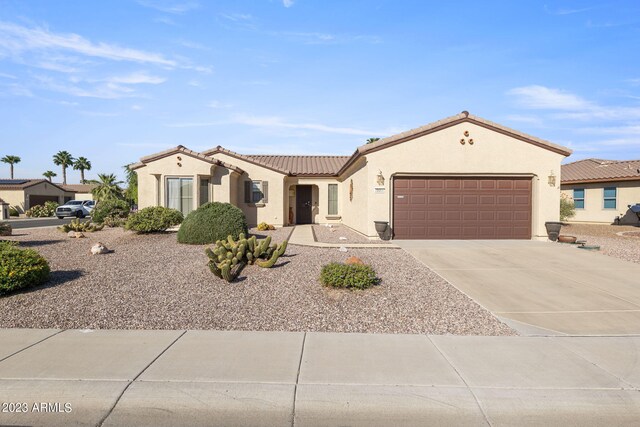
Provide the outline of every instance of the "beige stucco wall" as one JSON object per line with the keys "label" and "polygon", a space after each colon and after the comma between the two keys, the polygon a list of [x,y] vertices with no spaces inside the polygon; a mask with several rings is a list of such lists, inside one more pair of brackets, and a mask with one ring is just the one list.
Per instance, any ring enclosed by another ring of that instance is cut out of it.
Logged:
{"label": "beige stucco wall", "polygon": [[[369,208],[372,203],[378,202],[370,192],[370,186],[368,186],[369,168],[366,158],[360,158],[356,163],[346,170],[344,174],[340,177],[339,198],[341,208],[343,224],[356,230],[367,235],[367,223],[369,216]],[[350,200],[350,187],[352,181],[353,183],[353,196]],[[381,201],[386,204],[387,200]]]}
{"label": "beige stucco wall", "polygon": [[1,202],[0,200],[0,220],[2,220],[9,219],[10,215],[9,214],[9,204],[5,202]]}
{"label": "beige stucco wall", "polygon": [[[285,198],[284,198],[286,217],[286,221],[288,224],[289,207],[293,208],[293,222],[295,225],[296,219],[296,185],[312,185],[312,222],[317,224],[336,223],[341,222],[341,217],[343,212],[342,187],[340,182],[335,178],[325,178],[287,177],[285,180]],[[338,184],[338,211],[337,215],[329,215],[328,208],[329,184]]]}
{"label": "beige stucco wall", "polygon": [[[621,223],[635,225],[639,223],[637,216],[628,209],[628,205],[633,205],[640,202],[640,180],[638,181],[628,181],[601,183],[593,183],[562,185],[562,193],[566,196],[572,199],[574,188],[581,188],[585,189],[585,205],[584,209],[576,209],[576,215],[568,221],[572,222],[587,222],[606,223],[611,224],[617,216],[621,216]],[[617,205],[616,209],[604,209],[604,187],[617,187]]]}
{"label": "beige stucco wall", "polygon": [[[553,152],[470,123],[462,123],[367,155],[366,182],[364,190],[369,200],[368,210],[358,206],[359,214],[366,218],[365,224],[358,222],[353,228],[371,237],[377,236],[373,220],[392,221],[392,176],[396,174],[436,175],[499,176],[512,176],[533,175],[532,202],[532,238],[546,238],[545,221],[557,221],[559,217],[559,206],[560,188],[559,184],[560,164],[564,156]],[[385,179],[385,194],[374,194],[378,171],[381,171]],[[552,171],[556,178],[556,187],[548,186],[548,177]],[[459,143],[461,138],[474,139],[473,145]],[[464,131],[469,131],[469,137],[464,136]]]}
{"label": "beige stucco wall", "polygon": [[[186,155],[183,153],[177,153],[149,163],[143,167],[135,170],[138,175],[138,205],[140,209],[151,206],[167,206],[166,191],[166,178],[171,177],[193,178],[193,209],[197,208],[200,203],[200,198],[199,187],[201,178],[215,179],[219,167],[197,158]],[[208,197],[212,196],[211,190]],[[225,167],[221,169],[226,171]]]}
{"label": "beige stucco wall", "polygon": [[[283,174],[228,155],[223,153],[216,153],[213,157],[241,169],[245,172],[234,181],[233,177],[229,182],[233,185],[227,198],[231,203],[235,198],[235,205],[242,209],[246,217],[249,226],[254,226],[261,222],[266,222],[275,226],[282,226],[287,222],[285,211],[284,194],[284,183],[285,175]],[[267,181],[269,185],[268,202],[264,204],[244,203],[244,181],[251,180]]]}
{"label": "beige stucco wall", "polygon": [[23,190],[0,190],[0,199],[2,199],[12,207],[16,208],[19,213],[24,213],[25,209],[25,195]]}
{"label": "beige stucco wall", "polygon": [[68,196],[72,197],[72,199],[77,200],[83,200],[81,201],[89,200],[93,200],[93,195],[90,193],[67,193],[67,197]]}

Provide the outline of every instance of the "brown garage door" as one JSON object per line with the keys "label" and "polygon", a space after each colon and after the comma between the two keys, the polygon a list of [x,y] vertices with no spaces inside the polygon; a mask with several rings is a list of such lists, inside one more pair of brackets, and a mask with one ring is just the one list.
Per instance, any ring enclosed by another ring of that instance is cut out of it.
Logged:
{"label": "brown garage door", "polygon": [[58,196],[44,195],[29,195],[29,207],[32,207],[38,205],[44,205],[46,201],[53,201],[57,203],[59,199],[58,200]]}
{"label": "brown garage door", "polygon": [[403,178],[394,178],[393,223],[394,238],[399,239],[531,239],[531,178]]}

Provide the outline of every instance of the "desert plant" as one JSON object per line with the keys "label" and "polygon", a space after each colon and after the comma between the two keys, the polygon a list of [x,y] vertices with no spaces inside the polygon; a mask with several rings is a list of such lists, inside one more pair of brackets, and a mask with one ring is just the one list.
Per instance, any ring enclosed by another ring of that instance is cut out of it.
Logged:
{"label": "desert plant", "polygon": [[19,243],[15,241],[4,240],[0,240],[0,252],[4,251],[5,250],[18,247]]}
{"label": "desert plant", "polygon": [[236,242],[230,234],[226,240],[218,240],[213,249],[207,248],[205,252],[209,258],[209,268],[216,276],[230,282],[236,279],[239,274],[246,265],[256,265],[263,268],[270,268],[274,266],[280,256],[284,254],[286,250],[288,242],[285,240],[281,245],[271,244],[271,236],[263,240],[258,240],[254,235],[248,240],[242,232]]}
{"label": "desert plant", "polygon": [[375,272],[371,266],[358,264],[345,264],[334,262],[326,265],[322,268],[320,279],[325,286],[329,286],[341,288],[348,288],[365,289],[373,286],[379,282]]}
{"label": "desert plant", "polygon": [[0,159],[0,162],[6,163],[10,165],[10,178],[14,180],[14,164],[19,163],[21,160],[20,156],[8,155]]}
{"label": "desert plant", "polygon": [[27,287],[36,286],[44,283],[48,280],[50,272],[49,266],[46,260],[34,250],[28,249],[21,249],[11,244],[4,243],[0,245],[0,294],[2,294]]}
{"label": "desert plant", "polygon": [[80,221],[80,219],[73,219],[70,223],[62,225],[58,229],[66,233],[70,231],[81,232],[92,232],[99,231],[103,229],[104,225],[98,225],[90,221],[92,220],[84,221]]}
{"label": "desert plant", "polygon": [[95,184],[95,186],[91,191],[95,200],[100,201],[104,201],[116,199],[124,199],[123,190],[119,185],[123,183],[122,181],[117,181],[115,174],[98,174],[98,180],[87,180],[86,183]]}
{"label": "desert plant", "polygon": [[104,223],[108,226],[114,226],[109,224],[117,223],[121,224],[130,214],[130,206],[126,201],[117,199],[99,201],[91,213],[92,220],[99,224]]}
{"label": "desert plant", "polygon": [[275,230],[275,227],[265,222],[262,222],[258,224],[257,228],[260,232],[261,231]]}
{"label": "desert plant", "polygon": [[51,201],[46,201],[44,205],[37,205],[33,206],[24,213],[28,217],[33,217],[37,218],[46,217],[50,217],[54,216],[57,207],[59,206],[58,203]]}
{"label": "desert plant", "polygon": [[574,202],[571,198],[563,194],[560,199],[560,220],[565,221],[575,216],[576,212]]}
{"label": "desert plant", "polygon": [[9,223],[5,222],[0,222],[0,236],[10,236],[12,233],[12,227]]}
{"label": "desert plant", "polygon": [[125,219],[114,217],[108,216],[110,217],[105,218],[102,224],[105,226],[110,227],[108,228],[122,227],[125,225],[126,221],[126,219]]}
{"label": "desert plant", "polygon": [[211,244],[219,240],[227,239],[227,236],[231,235],[233,239],[238,239],[241,233],[248,234],[248,230],[246,220],[242,211],[238,208],[228,203],[212,202],[201,206],[187,215],[178,232],[177,239],[179,243],[196,244]]}
{"label": "desert plant", "polygon": [[125,224],[125,228],[140,233],[149,233],[166,231],[170,227],[178,225],[182,222],[184,218],[181,212],[174,209],[162,207],[148,207],[130,215]]}
{"label": "desert plant", "polygon": [[17,217],[19,216],[19,212],[16,207],[9,206],[9,215],[12,217]]}

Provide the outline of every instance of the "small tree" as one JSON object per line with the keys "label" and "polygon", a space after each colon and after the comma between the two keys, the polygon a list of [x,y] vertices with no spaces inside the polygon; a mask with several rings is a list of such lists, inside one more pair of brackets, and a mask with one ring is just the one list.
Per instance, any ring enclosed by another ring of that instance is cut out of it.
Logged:
{"label": "small tree", "polygon": [[60,151],[53,156],[53,163],[58,166],[61,166],[62,169],[63,183],[65,186],[67,183],[67,179],[66,172],[67,168],[73,165],[75,160],[69,152],[65,151]]}
{"label": "small tree", "polygon": [[21,159],[20,157],[11,155],[8,155],[0,159],[1,162],[6,163],[10,165],[10,178],[13,179],[14,177],[14,164],[18,163],[22,160]]}
{"label": "small tree", "polygon": [[575,216],[575,208],[574,201],[568,196],[562,193],[560,200],[560,220],[565,221]]}
{"label": "small tree", "polygon": [[123,166],[124,171],[125,169],[127,187],[124,193],[125,199],[131,204],[137,204],[138,196],[138,177],[135,171],[130,169],[130,165]]}
{"label": "small tree", "polygon": [[43,176],[49,180],[49,182],[52,182],[52,178],[57,176],[58,175],[54,172],[49,170],[45,172],[44,171]]}

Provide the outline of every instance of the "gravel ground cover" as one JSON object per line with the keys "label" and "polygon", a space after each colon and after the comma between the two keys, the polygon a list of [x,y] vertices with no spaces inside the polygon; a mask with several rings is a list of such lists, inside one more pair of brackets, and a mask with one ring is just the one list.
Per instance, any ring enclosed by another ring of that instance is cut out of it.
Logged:
{"label": "gravel ground cover", "polygon": [[[339,225],[333,225],[329,227],[322,225],[314,225],[313,228],[314,234],[317,242],[325,243],[342,244],[378,243],[390,243],[389,241],[377,240],[371,240],[350,229],[347,227]],[[347,239],[339,239],[344,236]]]}
{"label": "gravel ground cover", "polygon": [[[274,268],[246,267],[241,281],[230,284],[216,278],[208,269],[202,246],[179,245],[173,233],[140,236],[118,229],[108,229],[95,233],[87,233],[86,239],[71,239],[55,229],[16,230],[12,239],[21,242],[21,246],[34,248],[49,260],[52,270],[52,280],[45,286],[0,297],[0,327],[136,329],[191,329],[416,333],[473,335],[515,335],[513,331],[459,291],[400,249],[351,249],[345,254],[333,248],[313,248],[291,245]],[[343,261],[354,254],[375,267],[382,281],[380,285],[365,291],[334,290],[321,286],[318,279],[322,266],[331,261]],[[88,250],[98,240],[115,251],[111,254],[91,256]],[[286,233],[287,228],[273,231],[279,242]]]}
{"label": "gravel ground cover", "polygon": [[[630,226],[620,226],[601,224],[570,224],[562,227],[561,234],[575,236],[580,240],[586,240],[588,245],[597,245],[601,247],[600,252],[604,254],[625,260],[640,263],[640,233],[638,227]],[[625,233],[621,236],[617,233]]]}

